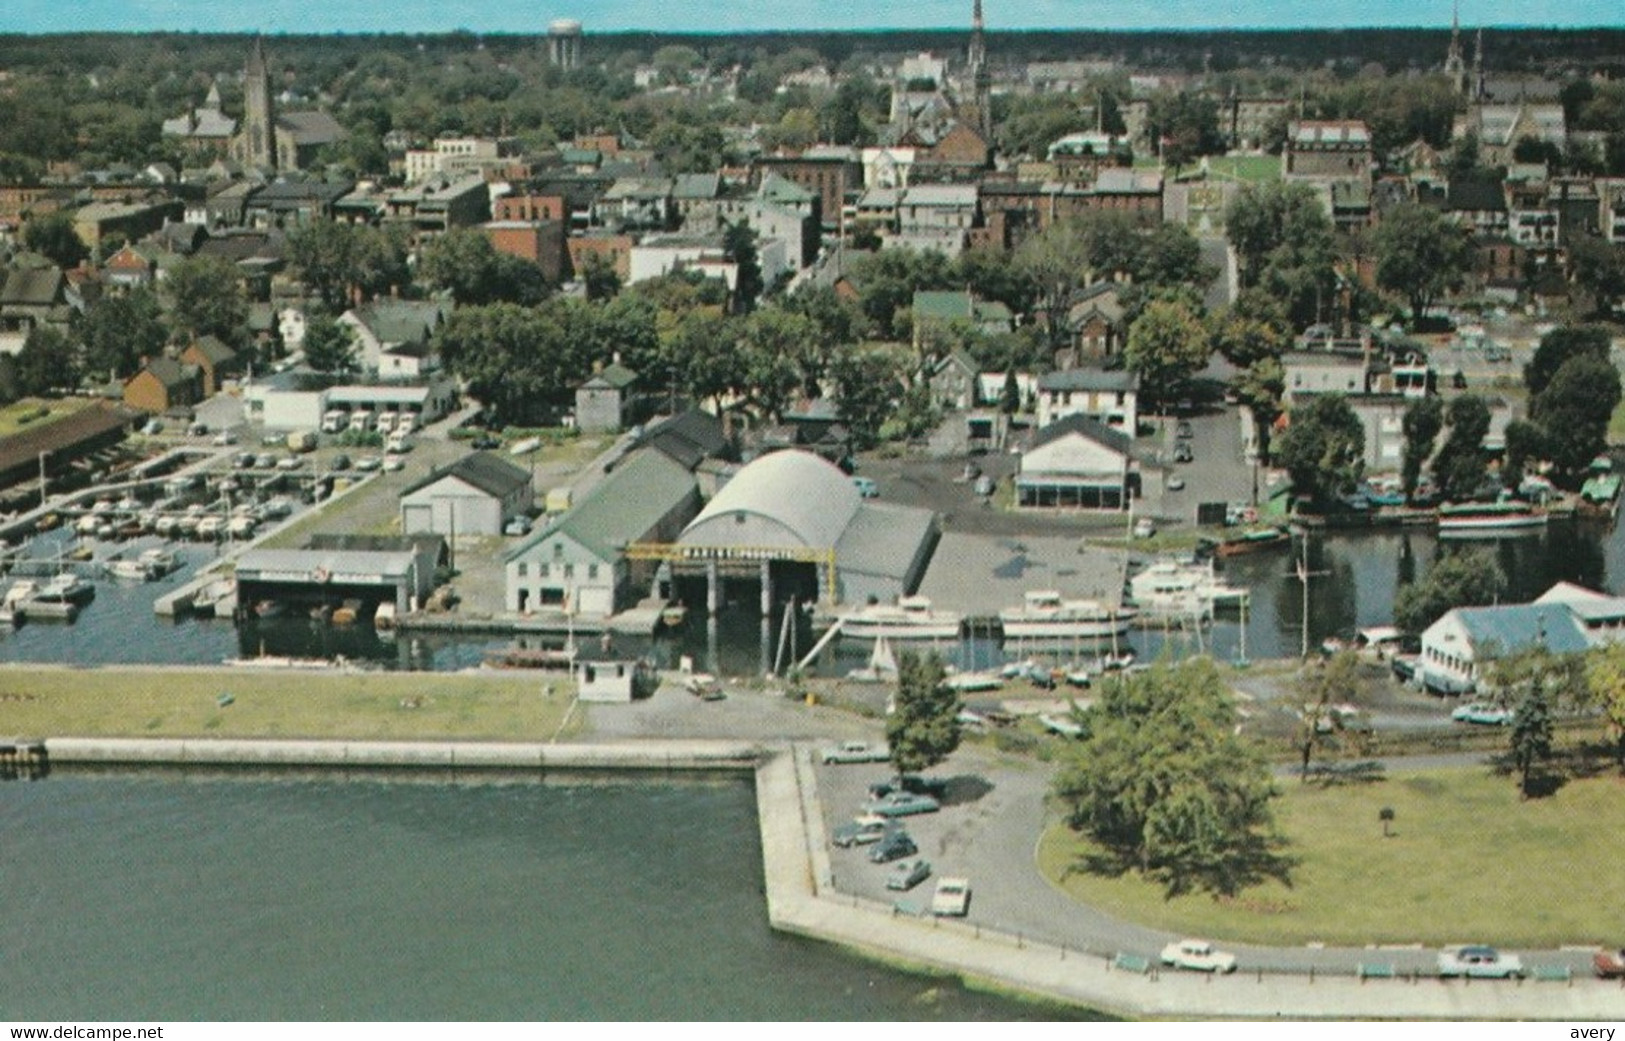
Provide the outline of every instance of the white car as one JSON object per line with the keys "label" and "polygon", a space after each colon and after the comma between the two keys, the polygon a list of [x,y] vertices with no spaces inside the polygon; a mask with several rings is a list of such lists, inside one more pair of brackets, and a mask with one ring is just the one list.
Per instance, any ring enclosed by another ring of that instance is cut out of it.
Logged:
{"label": "white car", "polygon": [[386,472],[393,472],[402,470],[404,467],[404,461],[399,455],[386,455],[383,460],[382,465],[382,470]]}
{"label": "white car", "polygon": [[968,879],[960,877],[944,877],[939,879],[931,903],[931,913],[936,916],[963,917],[967,916],[971,893],[971,888]]}
{"label": "white car", "polygon": [[1517,979],[1524,975],[1521,959],[1516,955],[1502,953],[1491,947],[1480,945],[1463,945],[1445,948],[1438,954],[1438,976],[1443,977],[1459,977]]}
{"label": "white car", "polygon": [[1474,702],[1455,708],[1451,714],[1452,721],[1491,726],[1508,726],[1514,722],[1515,713],[1513,709],[1485,702]]}
{"label": "white car", "polygon": [[1169,944],[1162,949],[1160,959],[1163,965],[1184,969],[1214,973],[1230,973],[1236,970],[1236,959],[1233,954],[1216,949],[1208,940],[1186,938]]}
{"label": "white car", "polygon": [[889,748],[884,744],[872,744],[860,741],[846,741],[837,746],[823,749],[820,755],[821,761],[826,764],[853,764],[877,762],[887,762],[890,758]]}

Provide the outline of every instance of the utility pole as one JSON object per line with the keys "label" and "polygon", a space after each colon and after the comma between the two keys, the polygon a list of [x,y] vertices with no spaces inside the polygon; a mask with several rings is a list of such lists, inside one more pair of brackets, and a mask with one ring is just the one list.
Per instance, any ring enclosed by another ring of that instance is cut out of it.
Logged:
{"label": "utility pole", "polygon": [[1301,657],[1306,661],[1309,657],[1310,631],[1310,603],[1309,594],[1311,578],[1327,575],[1327,571],[1310,571],[1308,564],[1308,549],[1309,545],[1308,532],[1302,535],[1302,548],[1296,564],[1296,576],[1302,585],[1302,614]]}
{"label": "utility pole", "polygon": [[39,456],[40,504],[42,508],[45,505],[47,496],[47,481],[46,460],[50,452],[48,451],[40,451]]}

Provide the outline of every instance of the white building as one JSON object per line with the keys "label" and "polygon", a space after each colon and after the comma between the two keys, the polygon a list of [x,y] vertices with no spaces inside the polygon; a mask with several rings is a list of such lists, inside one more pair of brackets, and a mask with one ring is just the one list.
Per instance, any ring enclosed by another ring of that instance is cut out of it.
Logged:
{"label": "white building", "polygon": [[534,492],[530,472],[499,457],[483,452],[475,452],[446,467],[437,469],[404,490],[400,502],[401,531],[407,535],[434,534],[447,537],[500,536],[507,521],[528,514],[534,503]]}
{"label": "white building", "polygon": [[1137,431],[1138,375],[1124,370],[1106,370],[1090,368],[1076,368],[1043,374],[1036,381],[1038,426],[1043,429],[1068,416],[1080,415],[1133,438]]}
{"label": "white building", "polygon": [[1017,505],[1027,507],[1118,511],[1127,509],[1137,489],[1138,476],[1132,454],[1132,441],[1128,436],[1078,413],[1041,428],[1022,457],[1016,479]]}

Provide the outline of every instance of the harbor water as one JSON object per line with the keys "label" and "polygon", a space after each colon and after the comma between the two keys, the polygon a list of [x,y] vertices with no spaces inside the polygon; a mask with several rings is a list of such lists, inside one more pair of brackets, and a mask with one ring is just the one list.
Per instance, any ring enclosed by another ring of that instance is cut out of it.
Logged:
{"label": "harbor water", "polygon": [[828,946],[772,933],[767,924],[753,792],[748,780],[447,783],[440,777],[274,776],[147,771],[88,774],[59,769],[42,781],[0,783],[3,877],[0,898],[9,936],[0,979],[0,1020],[81,1020],[1002,1020],[1076,1014],[970,992],[952,982],[913,976],[859,960]]}

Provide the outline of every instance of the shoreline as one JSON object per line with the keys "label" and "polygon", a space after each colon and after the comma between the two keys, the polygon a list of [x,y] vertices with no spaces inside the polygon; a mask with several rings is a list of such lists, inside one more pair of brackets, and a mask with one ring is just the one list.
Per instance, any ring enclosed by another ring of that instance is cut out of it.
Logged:
{"label": "shoreline", "polygon": [[1118,966],[1112,954],[1031,941],[970,922],[922,917],[835,890],[810,744],[703,740],[637,740],[572,744],[477,741],[388,741],[58,737],[43,739],[49,762],[77,766],[471,770],[476,771],[631,771],[753,774],[769,924],[774,930],[829,943],[871,959],[927,975],[951,975],[968,986],[1124,1017],[1205,1020],[1270,1018],[1340,1020],[1410,1019],[1455,1021],[1523,1019],[1568,1020],[1617,1018],[1621,1002],[1617,988],[1591,982],[1445,983],[1430,979],[1363,979],[1356,975],[1251,972],[1217,981],[1207,975],[1132,971]]}

